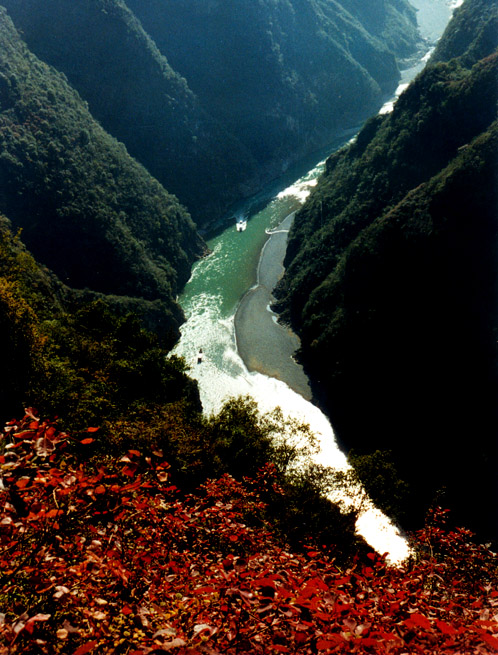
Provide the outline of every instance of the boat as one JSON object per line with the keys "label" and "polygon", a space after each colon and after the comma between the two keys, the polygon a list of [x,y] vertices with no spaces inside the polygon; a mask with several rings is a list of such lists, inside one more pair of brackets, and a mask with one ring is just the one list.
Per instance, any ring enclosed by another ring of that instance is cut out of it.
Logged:
{"label": "boat", "polygon": [[243,231],[246,229],[247,225],[247,221],[243,219],[239,219],[236,224],[236,228],[239,233],[239,231]]}

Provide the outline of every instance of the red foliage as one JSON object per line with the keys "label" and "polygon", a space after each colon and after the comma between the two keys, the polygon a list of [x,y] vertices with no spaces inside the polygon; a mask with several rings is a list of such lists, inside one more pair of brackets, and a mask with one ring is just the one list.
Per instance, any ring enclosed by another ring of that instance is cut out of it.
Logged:
{"label": "red foliage", "polygon": [[[467,530],[445,531],[444,512],[435,512],[430,525],[416,536],[417,557],[402,567],[389,567],[383,558],[373,553],[344,570],[339,570],[331,558],[312,545],[304,555],[282,548],[264,523],[260,490],[275,483],[271,467],[264,469],[257,480],[238,482],[228,476],[206,483],[196,495],[182,496],[168,481],[168,466],[158,451],[146,457],[134,450],[119,461],[110,459],[96,468],[78,461],[69,436],[30,413],[21,421],[7,425],[1,448],[0,567],[0,654],[40,653],[82,655],[86,653],[144,655],[148,653],[203,654],[295,653],[327,655],[331,653],[406,654],[426,653],[479,654],[498,652],[498,599],[496,557],[488,549],[474,544]],[[91,447],[89,438],[73,442],[76,449]]]}

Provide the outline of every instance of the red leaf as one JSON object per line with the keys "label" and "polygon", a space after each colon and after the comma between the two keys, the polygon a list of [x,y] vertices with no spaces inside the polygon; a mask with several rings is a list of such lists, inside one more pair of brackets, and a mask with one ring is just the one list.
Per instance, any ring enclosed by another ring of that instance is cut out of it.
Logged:
{"label": "red leaf", "polygon": [[34,626],[35,622],[42,621],[46,621],[50,619],[51,615],[52,614],[41,614],[39,613],[29,619],[26,623],[24,627],[24,630],[30,634],[32,634],[34,629]]}
{"label": "red leaf", "polygon": [[331,614],[329,613],[325,613],[320,611],[316,611],[314,614],[315,617],[322,621],[325,621],[330,622],[331,620]]}
{"label": "red leaf", "polygon": [[80,441],[80,443],[84,445],[87,445],[93,443],[94,439],[92,438],[86,438]]}
{"label": "red leaf", "polygon": [[497,638],[487,634],[481,634],[481,639],[489,646],[497,650],[498,653],[498,640]]}
{"label": "red leaf", "polygon": [[457,634],[458,631],[451,625],[445,622],[438,620],[437,619],[436,624],[439,630],[444,634],[448,635],[452,635]]}
{"label": "red leaf", "polygon": [[64,511],[56,509],[52,509],[47,512],[46,515],[47,518],[51,518],[59,516],[64,513],[62,512]]}
{"label": "red leaf", "polygon": [[134,476],[138,468],[138,465],[133,464],[129,464],[131,465],[125,467],[122,472],[125,475],[132,477]]}
{"label": "red leaf", "polygon": [[98,641],[95,640],[79,647],[73,654],[74,655],[84,655],[92,650],[97,646],[98,642]]}
{"label": "red leaf", "polygon": [[255,587],[269,587],[274,589],[276,588],[275,581],[269,578],[260,578],[256,580],[253,583]]}
{"label": "red leaf", "polygon": [[96,432],[101,428],[97,427],[88,427],[86,431],[90,433],[92,433]]}
{"label": "red leaf", "polygon": [[419,627],[426,629],[431,629],[431,624],[429,620],[423,615],[418,613],[413,613],[409,618],[403,621],[403,622],[409,629],[413,630]]}
{"label": "red leaf", "polygon": [[34,436],[32,430],[27,430],[29,431],[24,431],[14,434],[14,438],[21,440],[29,439],[33,437]]}
{"label": "red leaf", "polygon": [[319,650],[324,650],[336,647],[345,643],[345,639],[338,635],[332,635],[324,639],[317,640],[316,647]]}

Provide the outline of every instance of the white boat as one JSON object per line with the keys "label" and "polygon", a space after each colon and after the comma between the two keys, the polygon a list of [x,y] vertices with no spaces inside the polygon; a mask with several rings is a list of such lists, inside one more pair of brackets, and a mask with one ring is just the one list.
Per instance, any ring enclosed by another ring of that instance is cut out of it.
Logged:
{"label": "white boat", "polygon": [[236,224],[236,227],[237,231],[243,231],[246,229],[247,225],[247,221],[242,219],[239,219]]}

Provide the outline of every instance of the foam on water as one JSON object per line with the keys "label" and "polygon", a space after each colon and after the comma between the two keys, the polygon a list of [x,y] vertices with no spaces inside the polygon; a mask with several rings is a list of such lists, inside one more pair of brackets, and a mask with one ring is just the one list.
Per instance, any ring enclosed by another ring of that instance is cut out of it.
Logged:
{"label": "foam on water", "polygon": [[[237,302],[256,281],[257,260],[270,230],[275,230],[285,217],[300,207],[316,184],[325,164],[323,159],[306,174],[285,188],[275,189],[273,198],[269,199],[263,210],[253,214],[248,209],[251,203],[247,202],[234,213],[249,219],[246,231],[237,234],[234,226],[209,243],[213,251],[210,256],[197,263],[181,300],[187,319],[181,330],[182,336],[173,353],[183,356],[190,367],[189,375],[198,381],[201,399],[206,414],[216,413],[229,398],[250,395],[263,413],[280,407],[284,416],[308,424],[316,437],[318,449],[311,457],[316,462],[333,469],[344,470],[349,466],[345,455],[338,447],[330,422],[318,408],[293,391],[284,382],[248,371],[238,353],[235,334],[234,319]],[[387,517],[375,507],[362,490],[358,489],[351,499],[335,495],[332,500],[354,505],[361,498],[361,506],[356,528],[369,544],[380,553],[388,553],[390,561],[399,563],[409,555],[409,547],[403,536]],[[432,47],[415,66],[403,72],[401,82],[394,97],[381,109],[381,114],[391,111],[396,100],[414,76],[420,71],[432,52]],[[443,3],[453,9],[461,4],[461,0],[437,0],[436,4],[440,9]],[[416,0],[421,9],[429,6],[429,0]],[[200,348],[203,352],[202,364],[197,363]],[[342,143],[355,140],[348,137]]]}
{"label": "foam on water", "polygon": [[[222,293],[202,291],[188,295],[188,288],[182,303],[188,319],[181,328],[182,336],[173,353],[182,356],[190,367],[189,375],[198,382],[201,399],[205,414],[217,413],[229,398],[248,395],[256,401],[261,412],[270,412],[279,406],[284,416],[309,425],[315,436],[318,448],[311,457],[315,462],[337,470],[344,470],[349,467],[345,454],[339,449],[331,426],[327,418],[318,408],[293,391],[284,383],[256,372],[249,372],[238,354],[234,326],[234,312],[224,315]],[[403,560],[409,553],[406,542],[395,526],[365,498],[357,522],[357,530],[373,548],[382,553],[388,552],[390,561],[397,562]],[[228,261],[225,249],[220,240],[210,256],[198,263],[194,269],[191,282],[197,284],[220,274]],[[342,501],[345,506],[350,506],[357,501],[335,495],[333,501]],[[200,348],[203,352],[202,363],[197,363]],[[297,189],[303,189],[300,185],[292,185]],[[359,489],[357,496],[364,497]]]}
{"label": "foam on water", "polygon": [[310,193],[312,188],[317,184],[319,176],[323,170],[325,165],[325,160],[322,160],[310,171],[304,176],[288,187],[277,194],[277,199],[281,200],[285,198],[291,197],[302,203],[306,200]]}
{"label": "foam on water", "polygon": [[[217,299],[206,296],[198,303],[199,313],[184,325],[181,343],[175,348],[175,353],[183,356],[192,366],[190,375],[198,381],[202,403],[206,414],[216,413],[229,398],[248,395],[255,399],[261,412],[269,412],[280,406],[284,416],[309,425],[316,438],[318,447],[317,452],[311,455],[312,461],[337,470],[344,470],[349,467],[345,454],[339,449],[330,422],[319,409],[294,392],[282,382],[247,370],[236,350],[233,319],[219,319],[213,305]],[[408,556],[409,549],[405,540],[398,530],[368,499],[364,499],[357,523],[357,530],[373,548],[382,553],[387,552],[391,562],[400,562]],[[345,506],[354,506],[355,501],[336,494],[332,499],[336,501],[341,500]],[[198,343],[202,343],[204,358],[201,364],[197,363]]]}
{"label": "foam on water", "polygon": [[[311,457],[315,462],[330,468],[344,471],[349,467],[345,454],[339,449],[330,422],[318,408],[293,391],[284,382],[248,371],[238,353],[235,334],[234,319],[237,302],[256,281],[255,273],[260,252],[269,231],[274,230],[283,219],[302,205],[315,185],[325,166],[323,159],[304,175],[284,188],[270,187],[253,198],[242,203],[233,213],[238,218],[249,219],[246,231],[237,234],[234,226],[208,244],[213,252],[194,267],[191,279],[180,300],[187,319],[181,330],[182,336],[173,353],[183,356],[190,367],[189,375],[197,380],[205,414],[217,413],[229,398],[249,395],[255,400],[261,412],[269,412],[280,406],[284,416],[309,425],[316,438],[317,450]],[[403,561],[410,553],[406,539],[385,515],[374,506],[363,490],[359,489],[349,499],[337,491],[330,499],[351,506],[360,503],[356,530],[379,553],[388,553],[388,559],[393,562]],[[464,0],[411,0],[418,13],[419,28],[429,48],[414,66],[402,71],[400,83],[394,95],[380,110],[381,114],[391,112],[397,99],[429,59],[453,11],[462,4]],[[264,209],[256,213],[251,207],[263,204],[262,199],[267,199]],[[338,147],[356,139],[346,137]],[[202,363],[197,363],[200,348],[203,352]]]}
{"label": "foam on water", "polygon": [[404,83],[399,84],[395,92],[394,98],[390,100],[383,105],[379,111],[379,114],[384,114],[392,112],[395,103],[398,99],[401,94],[410,84],[406,82],[402,82]]}

